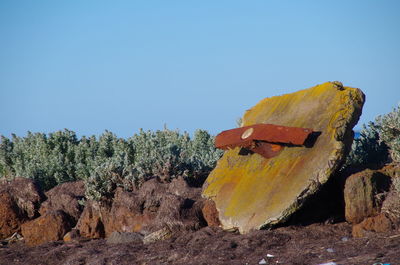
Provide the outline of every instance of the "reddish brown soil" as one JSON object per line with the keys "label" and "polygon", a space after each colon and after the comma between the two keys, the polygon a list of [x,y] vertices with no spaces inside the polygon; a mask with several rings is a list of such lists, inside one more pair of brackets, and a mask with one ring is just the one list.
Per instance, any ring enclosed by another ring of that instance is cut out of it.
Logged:
{"label": "reddish brown soil", "polygon": [[[345,222],[337,224],[314,224],[307,226],[297,226],[283,227],[273,230],[255,231],[245,235],[223,231],[218,228],[206,227],[194,232],[185,232],[168,240],[147,245],[139,243],[109,245],[104,239],[83,241],[74,243],[54,242],[35,247],[29,247],[21,243],[15,243],[8,246],[0,247],[0,265],[23,264],[31,265],[48,264],[66,264],[70,265],[97,264],[192,264],[252,264],[257,265],[263,258],[269,264],[320,264],[330,262],[338,264],[359,264],[365,265],[377,263],[400,264],[400,231],[389,234],[372,234],[367,238],[357,239],[351,237],[351,226]],[[275,256],[268,259],[267,254]]]}

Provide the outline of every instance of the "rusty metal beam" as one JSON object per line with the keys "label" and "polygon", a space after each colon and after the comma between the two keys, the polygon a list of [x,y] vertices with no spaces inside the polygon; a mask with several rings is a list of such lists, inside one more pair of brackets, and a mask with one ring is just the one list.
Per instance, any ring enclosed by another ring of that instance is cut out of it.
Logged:
{"label": "rusty metal beam", "polygon": [[215,145],[217,148],[226,150],[237,147],[241,147],[257,153],[267,158],[275,156],[282,150],[284,146],[291,146],[293,145],[298,146],[305,145],[307,138],[314,132],[313,129],[283,126],[271,124],[255,124],[257,125],[248,126],[224,131],[217,135],[215,141]]}

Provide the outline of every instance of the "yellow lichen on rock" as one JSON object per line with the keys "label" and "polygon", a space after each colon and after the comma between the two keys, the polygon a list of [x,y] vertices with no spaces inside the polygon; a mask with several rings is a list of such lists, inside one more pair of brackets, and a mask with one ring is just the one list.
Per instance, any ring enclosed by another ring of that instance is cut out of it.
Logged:
{"label": "yellow lichen on rock", "polygon": [[255,106],[246,112],[243,118],[243,126],[247,126],[260,123],[269,123],[286,126],[310,128],[321,133],[312,148],[300,147],[285,147],[278,156],[268,159],[257,154],[245,155],[239,155],[240,147],[225,152],[215,168],[210,174],[203,188],[203,196],[214,201],[219,212],[219,216],[222,226],[227,229],[238,228],[242,233],[283,222],[300,207],[306,198],[317,191],[321,184],[325,183],[342,162],[346,151],[351,144],[353,135],[352,129],[358,120],[364,101],[364,95],[359,89],[342,86],[339,82],[328,82],[314,87],[289,94],[263,99]]}

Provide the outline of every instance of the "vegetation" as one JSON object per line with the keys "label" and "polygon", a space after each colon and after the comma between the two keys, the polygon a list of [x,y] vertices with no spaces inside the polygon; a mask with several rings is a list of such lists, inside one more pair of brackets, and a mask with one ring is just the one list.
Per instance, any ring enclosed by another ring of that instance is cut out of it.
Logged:
{"label": "vegetation", "polygon": [[366,166],[364,167],[373,166],[380,166],[386,163],[391,162],[398,164],[400,164],[400,107],[397,107],[391,112],[382,116],[378,116],[374,122],[370,122],[367,127],[364,125],[359,138],[354,140],[351,151],[346,162],[346,167],[356,166],[354,167]]}
{"label": "vegetation", "polygon": [[386,163],[389,159],[388,154],[388,148],[386,144],[380,140],[380,126],[373,122],[369,122],[367,126],[363,124],[363,127],[358,138],[354,139],[351,149],[346,162],[346,167],[378,167]]}
{"label": "vegetation", "polygon": [[[214,148],[214,137],[204,130],[197,130],[192,140],[187,133],[166,129],[153,132],[143,130],[128,139],[119,138],[113,133],[106,131],[97,139],[95,136],[78,138],[74,132],[67,129],[49,134],[28,132],[27,137],[20,137],[13,135],[10,139],[1,135],[0,146],[0,178],[12,179],[17,176],[35,179],[45,191],[63,182],[82,180],[86,183],[86,198],[98,200],[103,196],[111,195],[116,187],[122,187],[127,190],[131,190],[139,186],[149,178],[157,177],[166,182],[178,176],[182,176],[192,183],[201,183],[218,161],[223,152]],[[361,130],[360,137],[353,142],[352,149],[346,161],[345,167],[363,167],[380,166],[389,162],[400,164],[400,106],[388,114],[378,117],[375,122],[371,122]]]}
{"label": "vegetation", "polygon": [[377,117],[377,121],[380,126],[380,138],[389,148],[390,157],[394,163],[400,164],[400,105],[391,112],[385,115]]}
{"label": "vegetation", "polygon": [[19,137],[13,134],[11,140],[1,135],[0,148],[0,178],[12,179],[17,176],[35,179],[45,191],[63,182],[78,180],[86,181],[86,198],[97,200],[112,193],[116,187],[120,186],[127,190],[131,190],[149,178],[158,177],[166,181],[181,175],[192,183],[208,174],[222,154],[221,150],[216,150],[213,144],[214,138],[204,130],[197,130],[192,140],[188,134],[166,129],[154,132],[141,130],[138,134],[125,140],[108,131],[104,132],[98,139],[94,136],[78,139],[74,131],[66,130],[48,134],[28,132],[27,137]]}

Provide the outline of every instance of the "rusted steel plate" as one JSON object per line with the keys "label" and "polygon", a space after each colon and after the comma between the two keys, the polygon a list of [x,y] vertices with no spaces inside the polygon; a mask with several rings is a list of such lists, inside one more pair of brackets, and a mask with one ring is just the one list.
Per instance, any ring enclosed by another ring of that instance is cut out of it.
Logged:
{"label": "rusted steel plate", "polygon": [[270,124],[258,124],[254,125],[248,126],[224,131],[217,135],[215,141],[215,147],[222,149],[231,149],[237,147],[251,147],[254,143],[254,141],[264,141],[270,143],[292,145],[304,145],[308,137],[313,133],[313,129],[307,128],[292,127]]}
{"label": "rusted steel plate", "polygon": [[266,158],[271,158],[279,154],[284,147],[282,145],[272,144],[264,142],[257,142],[254,147],[251,148],[251,152],[252,151],[261,155]]}

